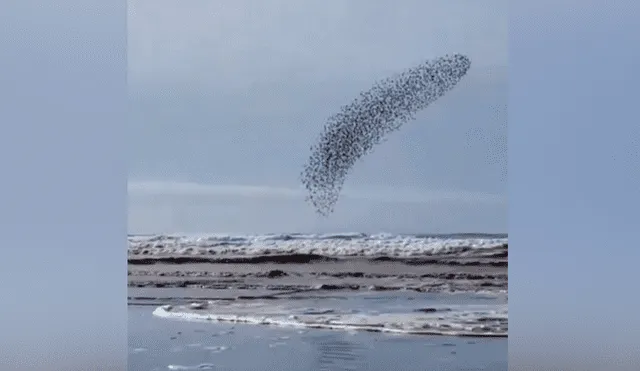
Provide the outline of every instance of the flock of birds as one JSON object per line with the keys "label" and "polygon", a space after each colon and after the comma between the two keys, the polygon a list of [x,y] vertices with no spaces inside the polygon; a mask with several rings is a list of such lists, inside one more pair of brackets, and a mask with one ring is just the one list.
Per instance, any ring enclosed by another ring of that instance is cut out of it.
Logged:
{"label": "flock of birds", "polygon": [[327,216],[332,213],[348,173],[358,159],[371,152],[374,146],[382,142],[388,134],[399,129],[405,123],[413,119],[417,112],[424,109],[449,91],[465,76],[471,65],[470,58],[456,53],[432,60],[376,83],[370,90],[363,92],[351,103],[342,107],[340,111],[329,118],[317,143],[311,147],[311,155],[301,174],[301,180],[308,192],[307,201],[311,203],[320,215]]}

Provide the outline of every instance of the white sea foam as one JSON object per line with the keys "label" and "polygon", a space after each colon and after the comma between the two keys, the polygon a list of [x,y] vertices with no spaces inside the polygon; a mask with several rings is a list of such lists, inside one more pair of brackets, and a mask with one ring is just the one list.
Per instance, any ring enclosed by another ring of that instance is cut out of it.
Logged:
{"label": "white sea foam", "polygon": [[215,369],[215,365],[206,363],[202,364],[193,366],[175,365],[169,365],[166,367],[170,370],[211,370]]}
{"label": "white sea foam", "polygon": [[305,314],[309,312],[290,305],[275,305],[267,302],[235,303],[210,302],[206,309],[193,309],[189,306],[177,306],[168,310],[160,306],[152,313],[159,317],[191,321],[213,321],[304,328],[337,329],[351,331],[360,330],[410,334],[467,336],[506,336],[508,331],[508,308],[506,304],[492,304],[436,307],[423,311],[417,311],[418,308],[408,308],[405,312],[383,313],[358,312],[354,314],[352,310],[342,310],[336,309],[329,314]]}
{"label": "white sea foam", "polygon": [[205,346],[204,349],[212,351],[216,353],[218,353],[226,350],[229,349],[228,346]]}
{"label": "white sea foam", "polygon": [[454,253],[472,249],[492,248],[507,244],[508,238],[501,236],[431,236],[380,234],[369,235],[360,233],[341,233],[337,234],[276,234],[239,236],[225,235],[173,235],[129,236],[129,253],[136,255],[191,255],[255,256],[273,254],[315,254],[329,256],[379,256],[412,257]]}
{"label": "white sea foam", "polygon": [[269,347],[272,348],[273,348],[286,345],[286,343],[284,342],[277,342],[269,344]]}

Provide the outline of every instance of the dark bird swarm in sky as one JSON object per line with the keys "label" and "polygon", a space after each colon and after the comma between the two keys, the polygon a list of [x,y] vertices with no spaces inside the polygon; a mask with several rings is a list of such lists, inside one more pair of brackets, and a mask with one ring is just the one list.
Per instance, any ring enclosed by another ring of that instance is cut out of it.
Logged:
{"label": "dark bird swarm in sky", "polygon": [[329,118],[317,143],[311,147],[311,155],[301,174],[302,182],[309,193],[307,199],[320,215],[327,216],[332,213],[347,175],[357,160],[368,153],[390,133],[397,130],[406,122],[412,120],[417,112],[425,108],[453,88],[469,70],[471,63],[469,58],[463,55],[455,54],[428,61],[418,66],[376,83],[370,90],[360,93],[359,97]]}

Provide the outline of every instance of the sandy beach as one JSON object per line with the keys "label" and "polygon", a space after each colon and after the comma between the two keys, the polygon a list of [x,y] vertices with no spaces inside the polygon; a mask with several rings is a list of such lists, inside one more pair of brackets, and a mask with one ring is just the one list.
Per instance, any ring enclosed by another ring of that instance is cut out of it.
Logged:
{"label": "sandy beach", "polygon": [[[132,239],[128,260],[129,305],[155,306],[154,316],[193,321],[199,320],[347,330],[364,329],[371,331],[472,336],[508,336],[508,243],[498,239],[448,239],[387,237],[383,245],[379,236],[283,236],[187,238],[183,237],[161,236]],[[477,302],[485,296],[491,302]]]}
{"label": "sandy beach", "polygon": [[478,292],[505,292],[508,287],[508,278],[506,261],[500,260],[488,260],[487,263],[465,258],[459,260],[449,257],[444,264],[431,263],[420,264],[416,261],[373,261],[361,258],[346,258],[328,262],[308,263],[214,263],[167,263],[164,258],[141,259],[129,258],[128,280],[129,288],[186,288],[195,289],[256,291],[263,295],[267,291],[274,295],[292,291],[314,290],[318,291],[401,290],[410,290],[418,292],[444,292],[455,291]]}

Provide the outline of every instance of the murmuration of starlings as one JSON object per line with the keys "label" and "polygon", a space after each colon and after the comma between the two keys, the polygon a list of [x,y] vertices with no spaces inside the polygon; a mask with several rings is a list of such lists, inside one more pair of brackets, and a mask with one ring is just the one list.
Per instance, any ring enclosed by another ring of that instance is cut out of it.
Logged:
{"label": "murmuration of starlings", "polygon": [[319,215],[327,216],[333,212],[348,173],[358,160],[372,151],[373,147],[382,142],[387,135],[401,128],[403,124],[414,119],[417,112],[421,111],[447,93],[465,76],[471,65],[470,59],[465,55],[454,54],[427,61],[421,64],[378,82],[371,89],[360,93],[359,97],[341,108],[339,112],[329,117],[317,142],[311,146],[311,154],[301,174],[301,180],[308,193],[306,201],[311,203]]}

